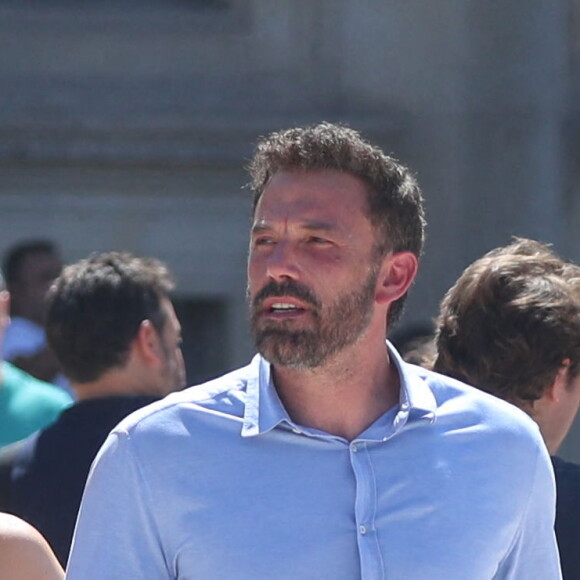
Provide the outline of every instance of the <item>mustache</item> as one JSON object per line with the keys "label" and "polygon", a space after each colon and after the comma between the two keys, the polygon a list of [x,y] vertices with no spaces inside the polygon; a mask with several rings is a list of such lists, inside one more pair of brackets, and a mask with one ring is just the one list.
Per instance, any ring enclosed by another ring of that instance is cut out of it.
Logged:
{"label": "mustache", "polygon": [[314,293],[305,286],[299,283],[289,280],[280,283],[275,281],[271,281],[264,286],[255,296],[252,303],[255,308],[259,307],[264,300],[269,297],[273,297],[290,296],[298,299],[316,308],[320,308],[321,304],[319,300]]}

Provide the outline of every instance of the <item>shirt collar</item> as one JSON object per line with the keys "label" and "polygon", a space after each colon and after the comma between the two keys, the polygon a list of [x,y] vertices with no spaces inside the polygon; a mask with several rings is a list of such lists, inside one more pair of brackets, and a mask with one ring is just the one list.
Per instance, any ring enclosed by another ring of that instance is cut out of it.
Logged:
{"label": "shirt collar", "polygon": [[246,401],[242,431],[242,436],[252,436],[266,433],[283,421],[293,424],[280,399],[274,386],[271,374],[271,365],[261,355],[256,355],[251,362],[251,376],[247,383]]}
{"label": "shirt collar", "polygon": [[[242,436],[247,437],[266,433],[281,423],[286,423],[292,427],[295,427],[277,393],[272,380],[271,365],[261,355],[256,355],[250,365],[250,375],[247,386]],[[395,415],[393,427],[395,431],[399,431],[407,422],[417,420],[426,420],[434,422],[436,414],[436,400],[426,381],[420,376],[412,371],[412,367],[403,362],[400,356],[392,345],[387,340],[387,346],[390,358],[397,368],[400,378],[400,396],[399,407]]]}
{"label": "shirt collar", "polygon": [[390,359],[395,365],[398,371],[400,379],[400,390],[399,409],[395,422],[403,420],[427,420],[431,423],[435,421],[436,415],[437,403],[434,395],[426,380],[413,370],[415,367],[404,362],[397,351],[389,341],[386,341]]}

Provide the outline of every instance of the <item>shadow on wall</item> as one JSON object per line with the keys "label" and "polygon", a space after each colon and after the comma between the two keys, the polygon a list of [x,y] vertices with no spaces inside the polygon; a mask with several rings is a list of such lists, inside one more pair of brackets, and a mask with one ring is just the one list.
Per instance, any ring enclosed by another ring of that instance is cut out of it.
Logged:
{"label": "shadow on wall", "polygon": [[176,313],[182,327],[183,344],[182,349],[186,367],[187,377],[187,385],[198,384],[227,372],[226,363],[229,359],[229,338],[227,330],[227,301],[223,299],[207,299],[178,296],[172,298]]}
{"label": "shadow on wall", "polygon": [[426,322],[407,326],[395,330],[389,338],[404,360],[409,363],[414,364],[428,368],[432,368],[436,353],[435,336],[435,328],[433,323]]}

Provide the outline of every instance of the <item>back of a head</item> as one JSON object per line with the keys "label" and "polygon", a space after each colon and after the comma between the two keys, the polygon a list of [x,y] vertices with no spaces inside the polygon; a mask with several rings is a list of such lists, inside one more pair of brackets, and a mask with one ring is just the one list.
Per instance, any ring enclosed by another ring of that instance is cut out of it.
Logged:
{"label": "back of a head", "polygon": [[8,249],[3,256],[2,269],[5,279],[7,287],[10,289],[12,285],[18,282],[22,265],[29,256],[36,254],[49,254],[59,257],[59,252],[57,246],[51,240],[43,239],[31,239],[16,244]]}
{"label": "back of a head", "polygon": [[512,244],[491,251],[468,267],[444,297],[437,322],[437,356],[433,369],[466,382],[523,407],[542,397],[545,389],[551,385],[564,360],[570,359],[570,377],[576,376],[580,367],[580,267],[562,260],[545,245],[532,240],[516,239]]}
{"label": "back of a head", "polygon": [[167,269],[160,261],[150,258],[138,258],[126,253],[112,252],[92,255],[88,258],[66,267],[49,291],[49,306],[46,328],[48,341],[60,362],[65,374],[72,382],[85,383],[96,380],[107,370],[124,365],[129,353],[131,343],[136,336],[142,321],[149,319],[160,333],[165,322],[161,301],[174,286]]}
{"label": "back of a head", "polygon": [[[275,174],[284,171],[309,171],[334,170],[350,174],[362,180],[368,188],[369,218],[377,234],[376,252],[380,257],[390,251],[398,252],[409,251],[420,257],[424,240],[425,219],[422,195],[416,180],[407,167],[394,158],[386,155],[377,147],[365,141],[357,131],[342,125],[324,122],[317,125],[295,128],[273,133],[259,142],[252,161],[248,168],[252,179],[251,186],[254,193],[254,210],[267,184]],[[391,305],[388,322],[393,323],[401,314],[405,299],[405,295]]]}

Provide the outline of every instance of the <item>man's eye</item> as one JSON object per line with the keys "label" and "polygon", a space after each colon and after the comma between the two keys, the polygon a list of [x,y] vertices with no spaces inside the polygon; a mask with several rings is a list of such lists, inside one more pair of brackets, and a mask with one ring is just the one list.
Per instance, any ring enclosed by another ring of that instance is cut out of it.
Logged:
{"label": "man's eye", "polygon": [[269,245],[274,243],[274,242],[273,238],[267,237],[259,237],[261,238],[256,238],[254,241],[254,245],[258,246],[265,245]]}
{"label": "man's eye", "polygon": [[330,243],[330,240],[323,238],[315,236],[313,236],[309,238],[309,242],[317,244],[326,244]]}

